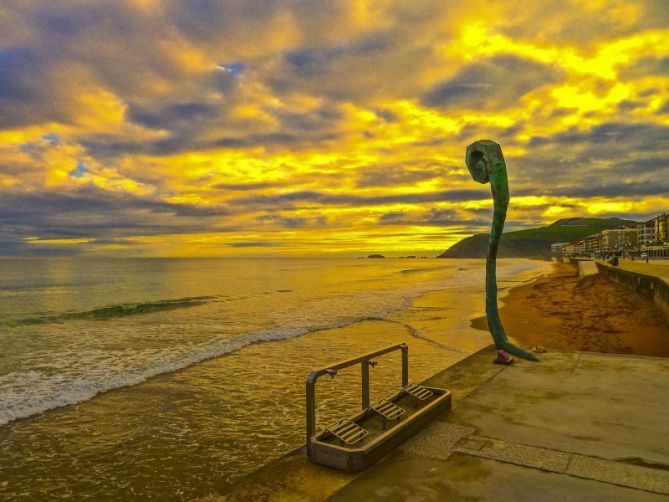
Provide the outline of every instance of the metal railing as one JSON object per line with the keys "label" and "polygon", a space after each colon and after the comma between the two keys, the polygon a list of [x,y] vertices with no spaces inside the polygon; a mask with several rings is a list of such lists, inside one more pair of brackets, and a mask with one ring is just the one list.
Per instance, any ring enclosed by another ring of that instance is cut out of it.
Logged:
{"label": "metal railing", "polygon": [[363,411],[369,408],[369,401],[370,397],[369,388],[369,366],[376,366],[376,362],[373,358],[398,350],[402,350],[402,387],[408,386],[408,345],[404,343],[389,346],[385,348],[336,363],[325,368],[313,371],[309,374],[306,383],[307,452],[310,454],[310,446],[311,438],[316,434],[316,406],[315,385],[318,378],[324,375],[328,375],[334,378],[338,370],[352,366],[357,364],[361,364],[361,406]]}

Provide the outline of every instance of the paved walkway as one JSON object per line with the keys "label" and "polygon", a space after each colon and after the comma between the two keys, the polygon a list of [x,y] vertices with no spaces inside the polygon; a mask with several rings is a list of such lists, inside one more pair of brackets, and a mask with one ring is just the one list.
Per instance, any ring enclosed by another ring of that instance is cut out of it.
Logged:
{"label": "paved walkway", "polygon": [[[541,363],[534,364],[521,361],[494,374],[454,408],[398,450],[335,493],[329,500],[445,501],[452,500],[667,500],[669,487],[669,359],[568,352],[543,353]],[[446,371],[432,379],[431,384],[448,386],[448,375]]]}
{"label": "paved walkway", "polygon": [[663,279],[667,282],[669,282],[669,261],[664,260],[662,261],[650,261],[649,263],[645,263],[645,261],[639,260],[632,261],[630,260],[619,260],[619,266],[620,268],[647,275],[654,275]]}

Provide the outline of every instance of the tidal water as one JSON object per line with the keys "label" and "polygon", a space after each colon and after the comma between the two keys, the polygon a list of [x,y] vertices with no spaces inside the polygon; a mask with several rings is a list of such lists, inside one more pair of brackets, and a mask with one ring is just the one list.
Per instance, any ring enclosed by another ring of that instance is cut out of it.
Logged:
{"label": "tidal water", "polygon": [[[410,344],[411,380],[423,379],[488,343],[487,334],[468,329],[468,321],[481,310],[484,274],[482,260],[390,259],[139,259],[24,258],[0,260],[0,500],[33,500],[57,497],[97,500],[129,499],[188,500],[222,492],[230,482],[304,442],[304,380],[309,370],[402,340]],[[359,407],[359,374],[352,370],[318,384],[320,426]],[[545,272],[547,264],[523,260],[502,260],[498,270],[503,287]],[[372,394],[381,397],[399,384],[399,354],[381,362],[372,375]]]}

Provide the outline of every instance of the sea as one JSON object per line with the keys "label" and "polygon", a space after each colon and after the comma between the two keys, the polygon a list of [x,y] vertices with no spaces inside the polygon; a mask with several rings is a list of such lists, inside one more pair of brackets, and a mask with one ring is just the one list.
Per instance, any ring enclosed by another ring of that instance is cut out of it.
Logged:
{"label": "sea", "polygon": [[[299,258],[245,259],[0,258],[0,500],[38,500],[69,497],[78,500],[191,500],[223,493],[231,482],[305,443],[304,383],[309,370],[402,341],[409,344],[411,381],[421,381],[490,343],[489,335],[468,325],[483,309],[484,259],[303,259]],[[360,375],[357,367],[318,382],[318,427],[358,410],[360,405]],[[547,272],[549,263],[509,258],[497,264],[501,291]],[[372,372],[372,398],[393,394],[400,382],[399,354],[382,357]]]}

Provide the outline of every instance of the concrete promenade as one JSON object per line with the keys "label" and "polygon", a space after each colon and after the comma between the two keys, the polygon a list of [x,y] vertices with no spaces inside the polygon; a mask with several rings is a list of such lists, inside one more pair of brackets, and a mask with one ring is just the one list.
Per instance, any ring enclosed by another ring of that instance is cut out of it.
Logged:
{"label": "concrete promenade", "polygon": [[597,269],[609,279],[624,286],[654,302],[664,317],[668,327],[669,325],[669,266],[665,263],[654,263],[634,262],[626,260],[620,260],[619,265],[615,267],[605,262],[596,262]]}
{"label": "concrete promenade", "polygon": [[669,485],[669,363],[666,359],[573,352],[553,352],[544,354],[539,364],[521,362],[500,371],[452,410],[379,464],[335,494],[330,500],[626,500],[667,500]]}
{"label": "concrete promenade", "polygon": [[493,365],[494,350],[486,349],[429,379],[428,384],[450,388],[454,391],[454,407],[397,450],[363,473],[355,476],[308,464],[299,450],[240,482],[224,500],[326,500],[339,501],[372,500],[396,501],[493,500],[667,500],[669,487],[669,360],[660,358],[554,351],[541,355],[541,363],[518,362],[508,367]]}
{"label": "concrete promenade", "polygon": [[643,274],[656,276],[663,279],[664,281],[669,283],[669,260],[653,260],[648,263],[642,260],[638,260],[633,261],[627,259],[619,261],[619,267],[626,270]]}

